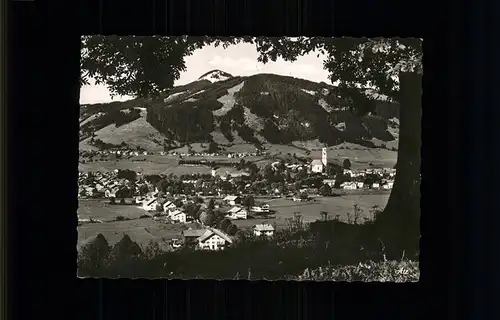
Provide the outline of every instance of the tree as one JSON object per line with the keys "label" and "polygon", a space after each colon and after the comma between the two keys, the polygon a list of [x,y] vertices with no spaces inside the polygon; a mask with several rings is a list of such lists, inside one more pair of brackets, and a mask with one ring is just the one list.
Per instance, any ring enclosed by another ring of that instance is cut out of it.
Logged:
{"label": "tree", "polygon": [[163,251],[157,241],[151,240],[150,240],[147,246],[144,251],[144,254],[147,259],[152,260],[153,260],[159,256]]}
{"label": "tree", "polygon": [[227,46],[243,41],[254,42],[252,37],[237,38],[233,37],[210,37],[180,36],[176,37],[146,36],[83,36],[82,40],[81,61],[81,84],[89,84],[89,78],[94,79],[96,84],[105,84],[113,95],[129,95],[137,97],[147,97],[152,94],[165,92],[172,88],[175,80],[179,78],[181,72],[185,70],[185,57],[191,55],[193,51],[207,44],[211,44]]}
{"label": "tree", "polygon": [[218,147],[217,143],[213,142],[215,141],[210,141],[208,149],[209,154],[210,153],[215,153],[219,151],[219,147]]}
{"label": "tree", "polygon": [[200,222],[201,222],[206,226],[212,226],[215,220],[215,218],[214,214],[209,213],[205,212],[204,212],[199,215]]}
{"label": "tree", "polygon": [[327,221],[328,217],[328,213],[325,211],[321,211],[320,214],[323,220],[323,221]]}
{"label": "tree", "polygon": [[238,231],[239,230],[237,226],[233,224],[231,224],[227,229],[227,234],[231,236],[234,236]]}
{"label": "tree", "polygon": [[343,162],[343,168],[346,169],[350,169],[351,167],[351,163],[349,159],[345,159]]}
{"label": "tree", "polygon": [[215,207],[215,200],[212,198],[211,198],[208,203],[207,207],[209,208],[207,209],[213,211]]}
{"label": "tree", "polygon": [[135,181],[137,177],[137,173],[135,171],[126,169],[125,170],[119,169],[117,176],[118,179],[126,179],[131,181]]}
{"label": "tree", "polygon": [[170,185],[170,183],[168,179],[164,178],[165,179],[161,179],[157,184],[157,187],[159,191],[166,192],[168,192],[168,188]]}
{"label": "tree", "polygon": [[364,180],[364,184],[367,185],[371,186],[371,185],[377,181],[377,176],[376,176],[372,174],[367,174]]}
{"label": "tree", "polygon": [[139,194],[143,196],[144,195],[146,195],[149,191],[149,189],[147,185],[145,184],[143,184],[139,186]]}
{"label": "tree", "polygon": [[233,223],[229,220],[230,219],[224,218],[225,219],[221,220],[220,225],[220,230],[226,232],[228,227]]}
{"label": "tree", "polygon": [[269,164],[264,167],[263,174],[264,178],[269,181],[272,181],[273,178],[275,173],[274,174],[274,170],[270,164]]}
{"label": "tree", "polygon": [[253,195],[248,195],[243,199],[242,204],[243,205],[247,207],[247,209],[249,209],[253,206],[255,205],[255,200]]}
{"label": "tree", "polygon": [[243,242],[245,240],[246,236],[245,237],[245,232],[241,230],[239,230],[235,233],[235,237],[238,242]]}
{"label": "tree", "polygon": [[324,196],[330,196],[332,194],[332,190],[330,186],[328,184],[324,184],[320,187],[319,192],[320,194]]}
{"label": "tree", "polygon": [[137,260],[141,258],[143,254],[141,247],[135,242],[133,242],[127,234],[124,234],[122,239],[115,244],[111,250],[110,255],[110,262],[116,267],[121,265],[124,266],[128,265],[127,261],[128,262],[135,260]]}

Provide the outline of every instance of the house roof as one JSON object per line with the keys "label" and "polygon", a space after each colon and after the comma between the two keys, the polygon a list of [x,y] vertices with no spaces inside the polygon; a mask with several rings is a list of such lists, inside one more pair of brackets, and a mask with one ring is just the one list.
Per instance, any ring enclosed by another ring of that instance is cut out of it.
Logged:
{"label": "house roof", "polygon": [[240,211],[241,210],[243,209],[239,207],[234,207],[232,208],[227,212],[235,213]]}
{"label": "house roof", "polygon": [[255,229],[259,231],[274,231],[274,227],[272,225],[268,224],[258,224],[254,226],[254,230]]}
{"label": "house roof", "polygon": [[149,199],[151,200],[147,201],[146,205],[150,205],[154,202],[157,201],[157,198],[152,198],[154,199]]}
{"label": "house roof", "polygon": [[232,241],[230,237],[228,235],[221,231],[217,229],[207,229],[203,234],[198,240],[201,242],[203,242],[207,240],[214,235],[217,235],[222,238],[226,241],[230,243],[232,243]]}
{"label": "house roof", "polygon": [[228,196],[227,196],[223,199],[226,201],[232,201],[237,199],[238,197],[239,196],[230,195]]}
{"label": "house roof", "polygon": [[323,165],[322,161],[318,159],[316,159],[312,161],[311,164],[312,165]]}

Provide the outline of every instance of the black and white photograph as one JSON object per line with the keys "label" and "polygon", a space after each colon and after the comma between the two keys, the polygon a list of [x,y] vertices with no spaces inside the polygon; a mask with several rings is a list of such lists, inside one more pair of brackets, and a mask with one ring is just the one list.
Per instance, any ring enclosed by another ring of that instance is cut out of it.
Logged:
{"label": "black and white photograph", "polygon": [[414,282],[419,280],[422,64],[422,40],[415,38],[382,38],[151,36],[82,36],[79,128],[77,277],[113,278],[252,280]]}

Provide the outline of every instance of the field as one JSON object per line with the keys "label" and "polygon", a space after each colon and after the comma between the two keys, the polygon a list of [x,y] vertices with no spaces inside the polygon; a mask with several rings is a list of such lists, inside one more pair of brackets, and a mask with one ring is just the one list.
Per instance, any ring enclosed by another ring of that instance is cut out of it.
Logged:
{"label": "field", "polygon": [[[79,171],[111,171],[117,169],[126,169],[135,170],[147,174],[168,174],[172,173],[178,175],[195,173],[206,174],[210,174],[211,170],[210,166],[184,166],[178,164],[179,156],[172,156],[148,155],[133,157],[126,159],[88,162],[84,163],[79,163]],[[397,151],[375,148],[368,148],[353,144],[346,143],[346,144],[328,147],[328,162],[335,163],[341,165],[345,159],[350,159],[352,169],[377,168],[393,168],[397,160]],[[288,154],[317,159],[321,157],[321,149],[322,145],[314,141],[307,142],[295,142],[294,145],[274,145],[266,144],[265,146],[268,152],[279,157],[289,159]],[[203,160],[236,163],[242,160],[255,162],[260,168],[273,161],[261,156],[250,156],[242,158],[229,158],[226,156],[217,156],[213,157],[187,157],[186,160]],[[247,144],[234,144],[226,151],[237,152],[254,152],[254,146]],[[202,149],[198,144],[195,149]],[[308,156],[306,150],[311,151]]]}
{"label": "field", "polygon": [[356,194],[344,195],[340,197],[323,197],[315,198],[313,202],[295,202],[291,200],[283,199],[277,199],[266,201],[270,206],[270,208],[276,211],[275,219],[258,219],[238,220],[233,222],[240,228],[247,228],[260,223],[266,222],[271,224],[275,223],[277,228],[281,229],[287,226],[286,218],[293,218],[295,212],[299,212],[305,222],[312,222],[320,218],[320,212],[323,211],[327,212],[331,218],[335,218],[338,214],[340,220],[347,221],[349,212],[354,219],[354,206],[356,203],[361,210],[360,222],[364,222],[364,217],[370,217],[370,209],[376,205],[383,209],[386,204],[390,194],[387,192],[384,194]]}
{"label": "field", "polygon": [[[144,210],[139,208],[138,205],[109,205],[107,200],[79,200],[79,206],[78,213],[81,218],[93,218],[101,220],[105,222],[108,221],[114,221],[117,216],[122,216],[130,219],[134,219],[138,218],[146,212]],[[126,199],[127,203],[131,200]]]}
{"label": "field", "polygon": [[[148,156],[135,156],[128,159],[117,160],[99,161],[79,163],[79,171],[84,172],[94,171],[109,172],[118,169],[127,169],[132,170],[146,174],[168,174],[172,173],[176,175],[199,173],[200,174],[211,174],[211,167],[202,165],[187,166],[178,164],[180,158],[176,156],[146,155]],[[227,156],[219,156],[215,157],[189,157],[184,159],[189,160],[200,160],[205,159],[209,161],[214,161],[228,163],[239,163],[243,159],[246,161],[257,161],[263,158],[262,157],[254,156],[250,156],[242,158],[227,158]]]}
{"label": "field", "polygon": [[168,174],[172,173],[177,175],[197,173],[204,174],[210,174],[212,169],[208,166],[181,166],[176,163],[157,163],[149,161],[139,161],[121,160],[119,161],[105,161],[85,163],[79,163],[79,171],[85,172],[94,171],[108,172],[117,169],[127,169],[132,170],[146,174]]}

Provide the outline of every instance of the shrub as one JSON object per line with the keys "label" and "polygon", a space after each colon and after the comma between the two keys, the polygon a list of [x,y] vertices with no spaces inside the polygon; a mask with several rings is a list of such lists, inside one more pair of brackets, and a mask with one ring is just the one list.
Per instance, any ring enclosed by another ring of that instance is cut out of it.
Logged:
{"label": "shrub", "polygon": [[325,267],[321,267],[314,269],[305,269],[301,275],[295,276],[288,276],[286,280],[311,281],[362,281],[369,282],[373,281],[382,282],[415,282],[419,281],[420,273],[418,261],[403,260],[399,261],[388,261],[376,262],[371,260],[366,262],[355,265],[339,266],[328,265]]}

